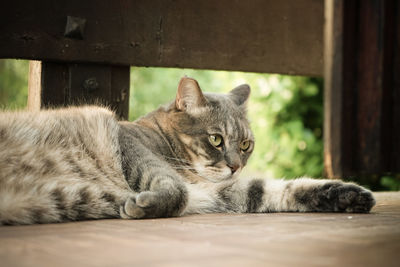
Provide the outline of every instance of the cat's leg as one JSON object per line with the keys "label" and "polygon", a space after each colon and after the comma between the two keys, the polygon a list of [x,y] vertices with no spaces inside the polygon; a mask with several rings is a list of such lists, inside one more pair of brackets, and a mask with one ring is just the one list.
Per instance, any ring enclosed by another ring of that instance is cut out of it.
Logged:
{"label": "cat's leg", "polygon": [[179,216],[185,208],[187,201],[187,189],[180,175],[166,163],[145,150],[139,152],[131,148],[130,153],[137,153],[137,155],[132,155],[128,157],[132,160],[129,165],[131,166],[128,173],[128,183],[132,190],[136,193],[127,199],[125,203],[120,208],[120,214],[121,218],[130,219],[167,217]]}
{"label": "cat's leg", "polygon": [[[305,178],[287,181],[283,180],[265,179],[246,179],[223,183],[204,190],[198,186],[189,191],[189,205],[184,213],[230,212],[244,213],[243,212],[255,213],[289,211],[312,212],[369,212],[375,203],[372,193],[366,189],[353,183],[345,183],[335,180],[321,180]],[[207,196],[207,189],[210,193]]]}
{"label": "cat's leg", "polygon": [[376,202],[370,190],[368,190],[354,183],[347,183],[337,180],[318,180],[307,178],[303,178],[291,181],[284,181],[285,186],[282,201],[286,201],[286,205],[281,208],[291,211],[305,211],[328,212],[347,212],[364,213],[369,212]]}
{"label": "cat's leg", "polygon": [[156,164],[150,164],[151,167],[141,169],[142,173],[140,185],[140,192],[128,198],[125,203],[121,206],[120,211],[121,218],[128,219],[170,217],[179,216],[185,208],[187,200],[187,189],[177,173],[171,170],[166,166],[163,168],[157,168]]}
{"label": "cat's leg", "polygon": [[267,180],[263,183],[265,190],[265,198],[264,205],[260,207],[261,211],[291,211],[314,212],[369,212],[371,208],[375,205],[374,197],[370,191],[360,186],[353,183],[347,183],[337,180],[322,180],[306,178],[302,178],[289,181],[281,180]]}

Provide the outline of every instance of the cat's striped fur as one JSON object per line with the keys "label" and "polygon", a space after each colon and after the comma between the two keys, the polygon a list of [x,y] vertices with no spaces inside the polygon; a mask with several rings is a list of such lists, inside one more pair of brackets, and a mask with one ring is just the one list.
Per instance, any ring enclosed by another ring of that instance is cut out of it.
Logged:
{"label": "cat's striped fur", "polygon": [[[118,122],[113,113],[104,108],[88,106],[36,112],[4,112],[0,114],[0,224],[21,224],[46,223],[105,218],[155,218],[197,213],[224,212],[326,211],[368,212],[375,202],[371,193],[358,185],[329,180],[299,179],[292,181],[238,178],[239,172],[245,165],[254,147],[254,139],[246,117],[246,103],[250,90],[247,85],[238,86],[227,95],[203,94],[195,80],[183,77],[179,85],[176,101],[161,108],[134,122]],[[221,146],[214,146],[209,139],[209,135],[222,136]],[[242,141],[249,141],[249,147],[244,150],[239,147]]]}

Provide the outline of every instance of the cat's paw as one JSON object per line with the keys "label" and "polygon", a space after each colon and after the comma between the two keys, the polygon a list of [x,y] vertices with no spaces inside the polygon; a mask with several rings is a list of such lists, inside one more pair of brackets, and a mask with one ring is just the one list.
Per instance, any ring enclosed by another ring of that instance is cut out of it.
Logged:
{"label": "cat's paw", "polygon": [[331,186],[327,191],[329,199],[333,199],[335,202],[335,211],[351,212],[358,213],[365,213],[369,212],[376,202],[371,192],[360,186],[353,184],[349,184],[343,183],[336,186]]}
{"label": "cat's paw", "polygon": [[171,217],[180,215],[184,209],[186,205],[187,201],[187,194],[185,190],[175,189],[177,190],[161,191],[156,192],[150,191],[145,191],[137,194],[128,198],[125,202],[120,208],[120,214],[121,218],[132,219],[150,218]]}
{"label": "cat's paw", "polygon": [[321,186],[306,190],[302,190],[296,193],[295,196],[298,202],[305,206],[307,211],[332,212],[343,212],[368,213],[375,204],[375,199],[370,191],[362,187],[351,183],[333,182],[329,182]]}
{"label": "cat's paw", "polygon": [[120,213],[122,218],[131,219],[152,218],[157,217],[157,211],[160,207],[159,206],[159,201],[157,197],[157,193],[146,191],[138,194],[127,199],[124,204],[120,208]]}
{"label": "cat's paw", "polygon": [[375,204],[375,200],[371,192],[360,186],[354,184],[348,183],[343,183],[329,183],[321,187],[321,191],[319,193],[319,202],[325,207],[329,206],[333,209],[332,211],[346,212],[365,213],[370,211]]}

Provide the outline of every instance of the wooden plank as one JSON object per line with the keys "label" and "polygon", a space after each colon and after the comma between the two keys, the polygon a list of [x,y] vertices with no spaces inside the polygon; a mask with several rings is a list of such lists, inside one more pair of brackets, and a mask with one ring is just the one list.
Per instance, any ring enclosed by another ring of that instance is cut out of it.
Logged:
{"label": "wooden plank", "polygon": [[334,178],[356,176],[359,182],[363,182],[364,178],[369,180],[369,184],[379,185],[379,176],[385,173],[394,172],[400,169],[400,165],[394,163],[392,158],[397,157],[396,152],[392,152],[396,133],[394,125],[398,123],[392,114],[398,102],[392,98],[396,90],[393,85],[397,76],[394,66],[395,40],[395,16],[399,15],[395,10],[395,2],[391,0],[372,0],[358,1],[328,0],[325,5],[327,14],[327,21],[325,34],[325,119],[324,123],[325,165],[327,175]]}
{"label": "wooden plank", "polygon": [[400,249],[400,192],[392,193],[376,193],[377,203],[370,214],[310,213],[232,214],[214,214],[189,216],[177,218],[142,220],[105,220],[46,225],[20,226],[0,226],[0,265],[9,267],[18,266],[141,266],[300,266],[380,266],[390,267],[398,266],[398,253]]}
{"label": "wooden plank", "polygon": [[[153,66],[235,70],[311,75],[322,76],[323,62],[322,58],[323,14],[323,0],[282,0],[278,1],[268,0],[235,1],[225,0],[216,1],[206,0],[187,1],[183,0],[170,1],[160,0],[134,1],[115,0],[111,1],[46,0],[39,1],[16,0],[5,2],[0,11],[0,58],[21,58],[57,61],[104,63],[115,65]],[[64,36],[68,16],[86,19],[82,39]]]}
{"label": "wooden plank", "polygon": [[[58,63],[50,62],[42,62],[41,69],[41,80],[40,97],[40,107],[45,108],[71,105],[94,104],[105,105],[116,111],[117,115],[122,119],[128,119],[129,111],[129,96],[130,66],[115,66],[96,64]],[[28,93],[36,93],[32,91]]]}
{"label": "wooden plank", "polygon": [[118,88],[118,90],[112,89],[110,96],[111,102],[111,106],[116,112],[119,117],[125,119],[129,119],[129,106],[130,84],[130,68],[123,66],[113,66],[111,69],[111,88]]}
{"label": "wooden plank", "polygon": [[42,89],[41,107],[44,108],[60,107],[65,106],[71,103],[70,96],[69,75],[68,64],[49,62],[44,61],[42,64]]}
{"label": "wooden plank", "polygon": [[109,100],[111,97],[111,66],[106,65],[82,64],[69,64],[69,73],[70,81],[69,85],[70,89],[70,101],[78,103],[89,103],[87,104],[95,103],[104,104],[102,100]]}
{"label": "wooden plank", "polygon": [[357,92],[356,98],[357,103],[356,114],[357,142],[355,148],[357,152],[357,166],[359,170],[368,174],[377,174],[383,171],[383,160],[381,152],[382,148],[382,137],[381,135],[383,110],[384,74],[384,37],[384,6],[384,1],[366,0],[359,2],[359,14],[357,42],[358,51],[357,56],[356,80]]}
{"label": "wooden plank", "polygon": [[394,48],[396,36],[394,30],[397,26],[395,22],[396,11],[395,6],[396,1],[389,0],[379,1],[368,0],[370,1],[360,1],[359,5],[360,11],[363,15],[359,17],[357,61],[358,62],[356,83],[358,88],[357,95],[357,116],[356,120],[358,124],[357,141],[355,149],[358,153],[358,161],[357,165],[359,169],[368,174],[379,174],[383,172],[393,172],[400,169],[400,165],[391,165],[391,157],[398,157],[391,154],[394,139],[393,138],[396,133],[393,128],[394,119],[393,114],[393,110],[398,102],[393,101],[393,97],[395,89],[393,85],[397,75],[394,69],[394,62],[393,57],[395,52]]}

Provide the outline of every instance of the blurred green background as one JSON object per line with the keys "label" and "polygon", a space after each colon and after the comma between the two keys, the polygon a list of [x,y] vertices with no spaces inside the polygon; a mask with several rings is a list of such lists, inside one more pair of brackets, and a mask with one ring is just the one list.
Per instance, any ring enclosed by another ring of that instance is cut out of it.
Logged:
{"label": "blurred green background", "polygon": [[[323,80],[319,78],[270,74],[201,70],[166,68],[146,68],[132,67],[131,72],[130,112],[129,119],[133,120],[153,110],[158,106],[174,99],[178,83],[181,77],[185,75],[197,79],[204,92],[226,92],[243,83],[249,84],[252,89],[251,97],[248,106],[249,116],[256,141],[255,150],[245,170],[243,175],[255,175],[290,179],[303,176],[322,177],[323,173],[323,144],[322,140],[323,108]],[[17,109],[26,107],[27,93],[28,61],[14,60],[0,60],[0,107],[10,109]],[[400,180],[390,176],[382,177],[379,187],[372,189],[400,190]]]}
{"label": "blurred green background", "polygon": [[133,67],[131,71],[131,82],[130,119],[135,119],[147,113],[162,104],[173,99],[176,93],[176,89],[180,78],[185,75],[196,79],[204,91],[225,93],[237,86],[247,82],[252,88],[251,96],[248,106],[249,117],[256,141],[255,150],[245,170],[249,174],[255,174],[273,177],[293,178],[303,176],[321,177],[323,170],[322,117],[322,79],[304,77],[266,74],[202,70],[161,68],[141,68]]}

